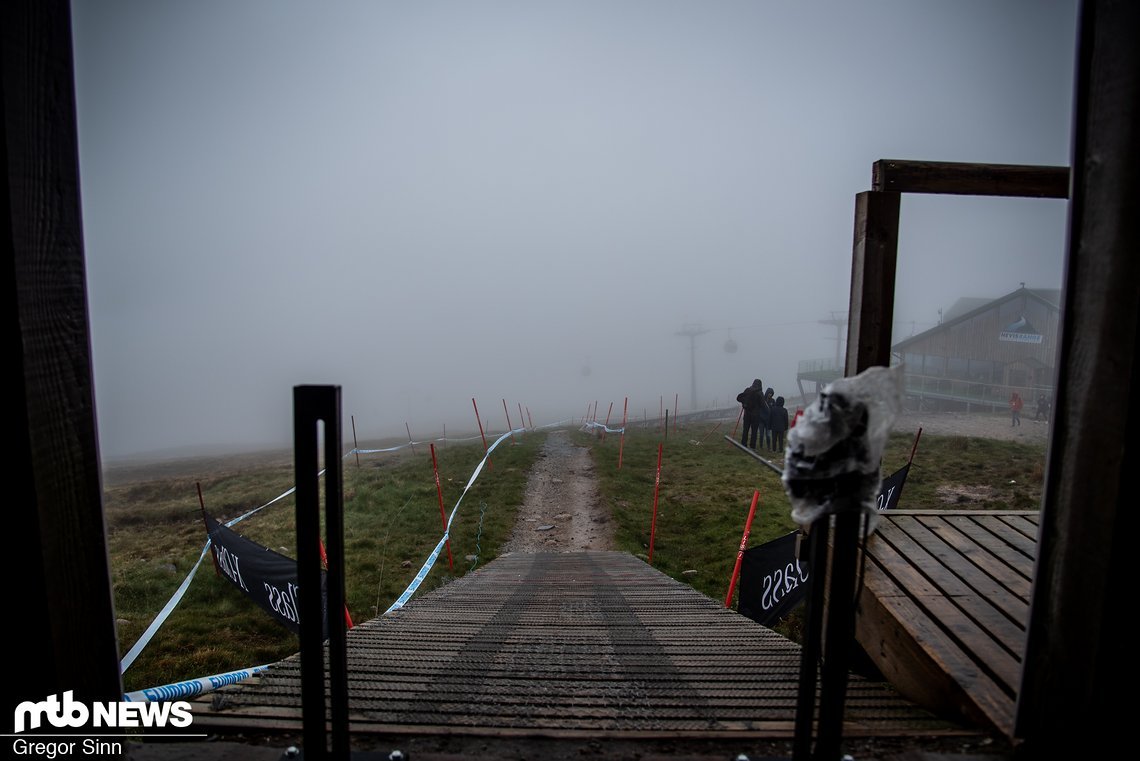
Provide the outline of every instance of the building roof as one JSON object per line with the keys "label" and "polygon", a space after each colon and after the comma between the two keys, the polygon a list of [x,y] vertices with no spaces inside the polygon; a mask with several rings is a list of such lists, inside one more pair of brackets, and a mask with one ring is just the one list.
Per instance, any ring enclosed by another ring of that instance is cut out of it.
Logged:
{"label": "building roof", "polygon": [[1051,309],[1059,310],[1061,290],[1057,289],[1031,289],[1022,287],[996,299],[990,299],[975,297],[961,297],[943,316],[943,320],[939,325],[900,341],[892,346],[892,352],[898,352],[910,345],[975,316],[980,313],[997,306],[1011,299],[1024,294],[1041,302]]}

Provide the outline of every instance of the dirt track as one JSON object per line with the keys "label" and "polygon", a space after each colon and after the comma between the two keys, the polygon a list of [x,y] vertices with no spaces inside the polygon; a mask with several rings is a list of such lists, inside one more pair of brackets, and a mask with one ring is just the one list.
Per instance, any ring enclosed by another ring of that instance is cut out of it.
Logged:
{"label": "dirt track", "polygon": [[613,524],[599,497],[593,463],[588,449],[574,445],[567,431],[555,431],[549,435],[528,477],[524,501],[511,537],[503,548],[503,552],[570,552],[586,550],[613,550]]}

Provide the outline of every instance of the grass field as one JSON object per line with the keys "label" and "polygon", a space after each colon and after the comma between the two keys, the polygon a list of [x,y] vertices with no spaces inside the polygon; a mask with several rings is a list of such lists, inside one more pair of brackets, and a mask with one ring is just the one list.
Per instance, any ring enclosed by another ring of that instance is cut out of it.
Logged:
{"label": "grass field", "polygon": [[[614,516],[616,548],[647,558],[658,443],[664,445],[653,566],[723,602],[753,491],[761,492],[749,546],[755,546],[794,529],[779,476],[728,443],[711,422],[690,425],[664,438],[657,431],[632,429],[625,438],[620,471],[617,466],[620,437],[610,435],[604,442],[589,434],[575,431],[574,442],[591,448],[602,500]],[[348,607],[354,619],[365,620],[384,610],[408,584],[441,534],[439,509],[429,454],[420,446],[417,452],[363,456],[359,469],[352,457],[344,462]],[[206,538],[193,476],[166,474],[161,478],[108,485],[105,499],[120,647],[124,654],[167,601],[199,556]],[[123,678],[127,691],[274,661],[297,651],[296,638],[224,579],[216,576],[208,556],[180,606]],[[984,439],[924,435],[900,501],[900,509],[1033,509],[1040,503],[1045,447]],[[545,436],[532,433],[501,445],[463,502],[453,528],[454,572],[448,572],[445,553],[421,589],[425,592],[471,569],[476,553],[480,564],[490,561],[508,537],[524,494],[526,477]],[[277,496],[293,485],[292,467],[279,459],[266,466],[243,460],[241,470],[203,473],[200,479],[206,507],[213,516],[226,521]],[[251,539],[294,558],[294,502],[288,497],[233,527]],[[450,512],[484,450],[476,443],[437,448],[445,509]],[[892,435],[883,460],[884,474],[903,466],[910,453],[913,435]],[[796,639],[798,622],[793,616],[780,630]]]}

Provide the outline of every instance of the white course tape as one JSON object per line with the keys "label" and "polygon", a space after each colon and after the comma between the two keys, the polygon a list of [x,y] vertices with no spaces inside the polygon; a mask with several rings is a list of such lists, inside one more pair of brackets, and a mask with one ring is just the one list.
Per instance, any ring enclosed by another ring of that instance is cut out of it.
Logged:
{"label": "white course tape", "polygon": [[385,612],[389,613],[404,606],[417,590],[432,568],[449,537],[450,527],[464,497],[479,475],[491,452],[503,441],[515,433],[521,432],[525,429],[517,429],[503,434],[486,450],[485,455],[477,465],[462,492],[448,518],[445,532],[416,575],[407,588]]}
{"label": "white course tape", "polygon": [[600,428],[609,433],[621,433],[625,431],[624,427],[612,429],[602,423],[601,423],[591,421],[584,424],[583,429]]}
{"label": "white course tape", "polygon": [[254,667],[227,672],[220,674],[188,680],[126,693],[124,699],[131,702],[155,702],[173,700],[196,696],[244,680],[255,674],[266,671],[271,666],[263,665]]}
{"label": "white course tape", "polygon": [[[456,442],[478,440],[482,436],[471,436],[467,437],[441,437],[428,441],[417,441],[404,443],[390,447],[385,448],[365,449],[354,448],[347,454],[367,454],[392,452],[407,448],[415,444],[421,445],[425,443],[442,442]],[[517,431],[523,429],[515,429]]]}

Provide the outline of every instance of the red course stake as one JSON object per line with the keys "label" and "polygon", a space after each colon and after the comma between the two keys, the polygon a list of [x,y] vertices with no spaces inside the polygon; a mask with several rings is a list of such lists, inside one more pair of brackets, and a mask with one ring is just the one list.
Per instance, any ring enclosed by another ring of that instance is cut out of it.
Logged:
{"label": "red course stake", "polygon": [[623,411],[623,417],[622,428],[619,446],[618,469],[621,470],[624,445],[624,438],[627,421],[628,407],[628,397],[625,397]]}
{"label": "red course stake", "polygon": [[653,558],[658,500],[663,444],[659,443],[659,447],[655,480],[653,506],[651,525],[651,531],[648,558],[648,563],[652,566]]}
{"label": "red course stake", "polygon": [[[432,460],[434,477],[438,496],[442,527],[445,532],[447,531],[447,521],[443,502],[441,484],[438,469],[438,465],[435,451],[434,444],[429,444],[430,448]],[[450,539],[446,541],[448,556],[449,570],[453,570],[453,560],[450,545]]]}
{"label": "red course stake", "polygon": [[759,493],[756,489],[753,496],[744,531],[731,577],[725,601],[725,608],[731,608],[731,603],[742,562],[743,552],[745,551],[757,505]]}
{"label": "red course stake", "polygon": [[[325,547],[322,541],[318,539],[319,544],[320,556],[323,566],[327,572],[328,567],[328,561]],[[344,616],[347,629],[352,629],[354,626],[353,622],[346,604],[345,603],[344,612]]]}
{"label": "red course stake", "polygon": [[354,416],[350,416],[354,441],[354,446],[356,463],[358,468],[360,467],[359,453],[358,449],[357,436],[355,427]]}
{"label": "red course stake", "polygon": [[[472,398],[472,401],[476,416],[478,425],[485,450],[486,455],[488,448],[477,407],[475,398]],[[492,463],[489,457],[487,459],[488,468],[493,469]]]}
{"label": "red course stake", "polygon": [[917,432],[914,441],[908,462],[908,466],[913,463],[913,459],[916,453],[920,437],[923,429],[920,427]]}
{"label": "red course stake", "polygon": [[734,426],[732,437],[735,441],[738,426],[742,418],[743,412],[744,410],[742,405],[739,414],[738,412],[738,417]]}
{"label": "red course stake", "polygon": [[504,398],[502,401],[505,415],[507,420],[508,432],[510,432],[512,440],[513,442],[514,436],[513,431],[513,427],[510,421],[509,416],[507,405]]}

